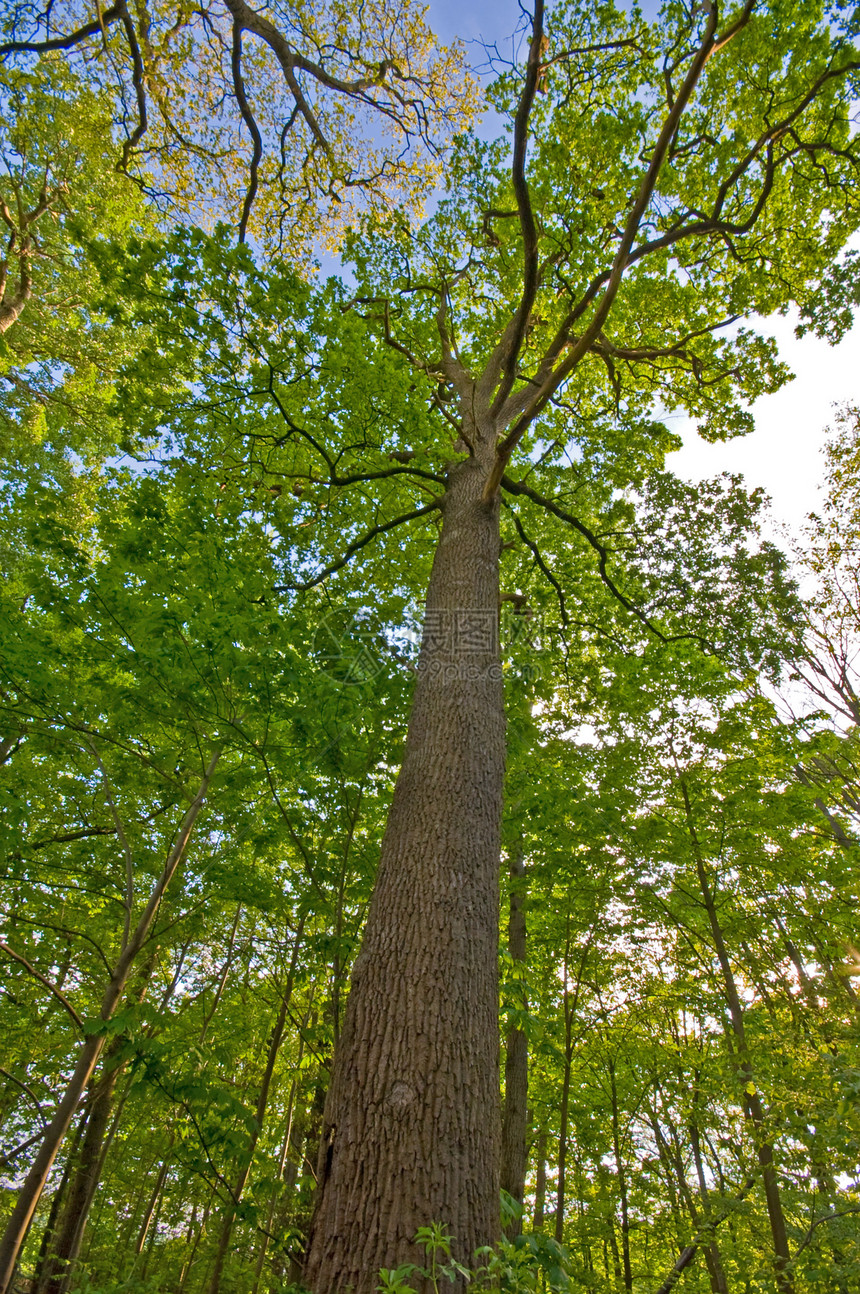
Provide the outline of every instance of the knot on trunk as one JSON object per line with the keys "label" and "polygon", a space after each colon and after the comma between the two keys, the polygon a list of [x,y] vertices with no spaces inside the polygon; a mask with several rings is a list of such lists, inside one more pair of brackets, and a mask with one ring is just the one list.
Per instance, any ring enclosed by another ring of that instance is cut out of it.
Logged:
{"label": "knot on trunk", "polygon": [[393,1083],[386,1098],[386,1104],[392,1111],[400,1113],[413,1103],[416,1094],[413,1089],[408,1083],[398,1080]]}

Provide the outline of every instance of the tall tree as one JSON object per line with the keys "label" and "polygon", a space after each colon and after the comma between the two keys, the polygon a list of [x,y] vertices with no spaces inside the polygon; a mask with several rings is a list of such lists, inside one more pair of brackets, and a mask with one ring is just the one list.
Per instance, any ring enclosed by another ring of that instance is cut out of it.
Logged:
{"label": "tall tree", "polygon": [[[503,83],[498,98],[513,120],[510,171],[498,170],[498,152],[477,146],[455,166],[456,192],[422,238],[377,237],[357,250],[358,306],[379,316],[386,339],[433,381],[463,457],[447,471],[409,733],[328,1095],[306,1279],[321,1294],[341,1288],[371,1289],[380,1266],[394,1266],[413,1252],[408,1241],[423,1217],[445,1220],[465,1257],[497,1233],[496,926],[504,714],[497,640],[501,494],[551,510],[592,545],[606,575],[607,549],[592,529],[530,481],[508,475],[515,455],[573,464],[592,453],[611,472],[650,449],[634,418],[657,392],[703,416],[704,429],[717,436],[746,425],[733,397],[771,386],[780,377],[764,344],[745,333],[719,344],[715,334],[737,315],[804,296],[856,219],[856,147],[848,133],[847,96],[859,62],[836,14],[765,11],[752,2],[725,13],[714,3],[691,24],[687,9],[669,4],[655,30],[610,8],[558,7],[546,32],[543,4],[535,5],[526,68]],[[619,438],[595,432],[600,395],[614,403]],[[826,189],[812,189],[814,166],[830,172]],[[821,227],[825,207],[824,238],[810,245],[808,230]],[[562,468],[543,474],[557,488]],[[810,259],[796,259],[799,238]]]}

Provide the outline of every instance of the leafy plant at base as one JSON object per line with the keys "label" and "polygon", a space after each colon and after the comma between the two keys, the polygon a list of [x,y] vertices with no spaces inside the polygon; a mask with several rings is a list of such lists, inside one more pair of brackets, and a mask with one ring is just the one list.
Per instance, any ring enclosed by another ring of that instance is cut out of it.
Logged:
{"label": "leafy plant at base", "polygon": [[452,1258],[452,1238],[440,1223],[418,1229],[414,1241],[425,1251],[425,1265],[404,1264],[394,1269],[380,1269],[379,1294],[417,1294],[415,1287],[408,1282],[416,1276],[422,1280],[422,1288],[432,1287],[433,1294],[440,1294],[440,1282],[455,1283],[462,1280],[479,1290],[504,1294],[565,1293],[572,1288],[565,1267],[570,1260],[566,1250],[552,1238],[534,1234],[517,1236],[513,1241],[501,1240],[497,1246],[485,1246],[476,1251],[477,1266],[470,1269]]}

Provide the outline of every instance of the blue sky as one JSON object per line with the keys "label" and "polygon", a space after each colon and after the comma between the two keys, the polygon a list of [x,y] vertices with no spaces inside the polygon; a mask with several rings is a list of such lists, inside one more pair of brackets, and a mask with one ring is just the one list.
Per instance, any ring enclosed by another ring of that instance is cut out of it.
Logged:
{"label": "blue sky", "polygon": [[431,0],[429,7],[429,23],[433,31],[446,43],[458,36],[466,42],[481,38],[490,41],[507,39],[515,28],[522,11],[515,0],[471,0]]}

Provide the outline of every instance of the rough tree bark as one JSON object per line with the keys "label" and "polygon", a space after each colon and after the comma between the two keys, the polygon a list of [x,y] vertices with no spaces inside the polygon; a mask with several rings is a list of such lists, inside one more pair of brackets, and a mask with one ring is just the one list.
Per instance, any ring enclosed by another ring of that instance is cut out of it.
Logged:
{"label": "rough tree bark", "polygon": [[319,1294],[350,1289],[359,1294],[375,1289],[379,1269],[419,1255],[412,1244],[417,1228],[438,1220],[454,1235],[456,1256],[469,1263],[475,1247],[495,1241],[499,1231],[498,880],[505,745],[503,699],[498,640],[499,502],[481,499],[495,453],[494,427],[470,425],[467,434],[475,453],[451,467],[442,506],[442,529],[429,584],[417,680],[404,757],[382,846],[380,867],[361,951],[357,959],[326,1105],[318,1170],[318,1198],[310,1238],[305,1280]]}

